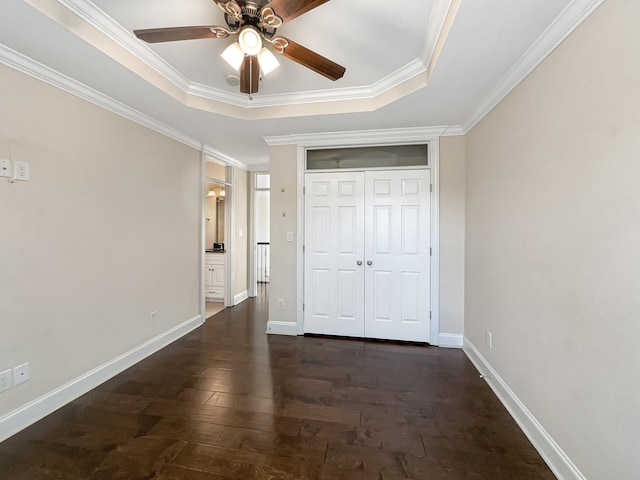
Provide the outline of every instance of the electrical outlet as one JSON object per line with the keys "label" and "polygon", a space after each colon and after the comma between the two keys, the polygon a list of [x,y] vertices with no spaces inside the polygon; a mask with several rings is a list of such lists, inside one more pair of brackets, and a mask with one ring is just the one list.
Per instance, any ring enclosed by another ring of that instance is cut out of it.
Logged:
{"label": "electrical outlet", "polygon": [[278,299],[278,309],[280,310],[284,310],[285,308],[285,303],[284,299]]}
{"label": "electrical outlet", "polygon": [[12,173],[12,169],[11,160],[5,159],[0,159],[0,177],[4,177],[11,178]]}
{"label": "electrical outlet", "polygon": [[18,161],[14,161],[13,178],[17,181],[30,181],[29,166],[27,162]]}
{"label": "electrical outlet", "polygon": [[13,368],[14,380],[14,385],[19,385],[29,380],[30,379],[29,364],[28,362]]}
{"label": "electrical outlet", "polygon": [[8,370],[1,372],[0,373],[0,392],[10,389],[12,385],[11,380],[11,371],[9,368]]}
{"label": "electrical outlet", "polygon": [[486,331],[486,345],[490,348],[492,348],[492,334],[490,331]]}
{"label": "electrical outlet", "polygon": [[156,322],[157,311],[154,311],[149,313],[149,321],[148,319],[149,325],[153,325],[157,323]]}

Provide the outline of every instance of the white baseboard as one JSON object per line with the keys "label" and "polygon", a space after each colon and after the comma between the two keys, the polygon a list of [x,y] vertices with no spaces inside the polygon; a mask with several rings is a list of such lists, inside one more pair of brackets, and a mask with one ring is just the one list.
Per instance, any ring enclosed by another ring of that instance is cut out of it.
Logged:
{"label": "white baseboard", "polygon": [[277,321],[268,321],[266,333],[269,334],[273,334],[293,336],[297,336],[297,323]]}
{"label": "white baseboard", "polygon": [[463,348],[463,340],[464,338],[462,334],[439,333],[439,342],[438,346],[445,348]]}
{"label": "white baseboard", "polygon": [[0,417],[0,443],[10,437],[84,394],[185,335],[203,324],[202,317],[198,315],[100,366],[61,386],[37,399],[30,402],[20,408]]}
{"label": "white baseboard", "polygon": [[586,478],[539,422],[492,367],[471,342],[465,336],[463,348],[465,353],[485,379],[496,395],[534,446],[544,460],[559,480],[586,480]]}
{"label": "white baseboard", "polygon": [[249,298],[248,291],[246,290],[234,296],[234,306],[237,305],[245,300]]}

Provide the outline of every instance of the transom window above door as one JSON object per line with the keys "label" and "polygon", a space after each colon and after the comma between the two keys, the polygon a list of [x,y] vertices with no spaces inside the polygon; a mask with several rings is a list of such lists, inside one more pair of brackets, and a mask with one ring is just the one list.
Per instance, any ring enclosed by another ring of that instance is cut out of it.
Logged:
{"label": "transom window above door", "polygon": [[408,145],[371,146],[365,147],[348,147],[307,150],[306,165],[307,170],[352,169],[386,168],[401,167],[429,167],[428,144],[413,144]]}

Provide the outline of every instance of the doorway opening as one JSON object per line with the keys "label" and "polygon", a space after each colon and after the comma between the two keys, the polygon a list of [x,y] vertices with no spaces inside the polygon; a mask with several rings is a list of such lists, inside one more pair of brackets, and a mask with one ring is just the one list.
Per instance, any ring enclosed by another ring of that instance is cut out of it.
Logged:
{"label": "doorway opening", "polygon": [[228,306],[229,265],[230,215],[230,196],[229,167],[215,162],[207,161],[205,165],[204,228],[204,297],[205,301],[204,308],[205,318],[208,319]]}
{"label": "doorway opening", "polygon": [[255,243],[254,248],[254,272],[255,284],[254,282],[256,296],[267,298],[267,294],[270,277],[270,174],[261,172],[255,174],[254,182],[254,239]]}

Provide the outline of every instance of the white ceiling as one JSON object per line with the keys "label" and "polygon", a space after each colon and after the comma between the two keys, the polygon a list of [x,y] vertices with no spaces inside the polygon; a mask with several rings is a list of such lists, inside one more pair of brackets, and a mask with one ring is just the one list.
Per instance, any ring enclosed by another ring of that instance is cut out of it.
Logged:
{"label": "white ceiling", "polygon": [[[456,0],[405,0],[401,3],[378,0],[332,0],[283,26],[277,32],[347,67],[345,77],[334,83],[281,56],[281,68],[264,78],[253,103],[225,83],[225,75],[233,72],[218,55],[232,40],[209,39],[146,45],[127,32],[134,29],[170,26],[224,24],[223,12],[210,0],[50,0],[3,0],[0,21],[0,44],[67,76],[247,166],[258,168],[268,162],[268,148],[263,137],[273,136],[410,127],[452,126],[462,132],[476,121],[601,2],[594,0],[463,0],[455,13]],[[397,86],[393,102],[372,111],[385,96],[381,86],[390,91]],[[185,105],[195,91],[205,99],[198,109]],[[430,55],[438,38],[445,42],[438,58]],[[450,30],[442,29],[445,12],[454,20]],[[266,113],[255,113],[268,102]]]}

